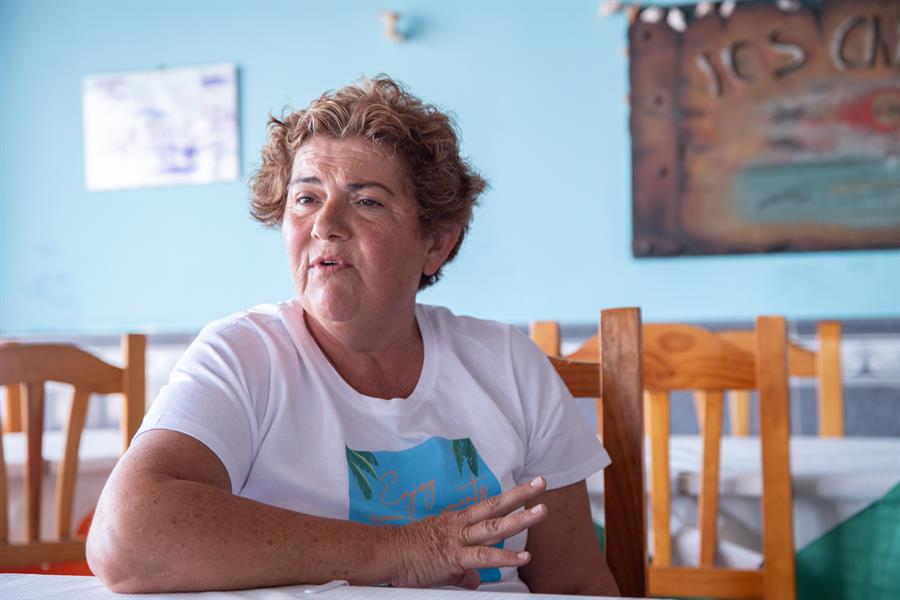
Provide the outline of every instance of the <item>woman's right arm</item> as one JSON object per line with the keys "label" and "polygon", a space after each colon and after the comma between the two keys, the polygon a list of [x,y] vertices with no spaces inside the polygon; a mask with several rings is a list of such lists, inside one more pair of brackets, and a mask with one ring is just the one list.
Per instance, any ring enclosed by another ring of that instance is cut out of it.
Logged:
{"label": "woman's right arm", "polygon": [[90,569],[115,592],[151,592],[238,589],[305,583],[314,584],[342,578],[356,585],[390,584],[417,587],[447,585],[478,586],[477,568],[524,566],[530,557],[491,546],[543,520],[547,510],[513,512],[544,492],[545,482],[521,486],[459,512],[445,514],[402,527],[374,526],[342,520],[316,517],[268,505],[233,495],[227,471],[216,455],[196,439],[174,431],[158,429],[141,434],[115,468],[99,500],[86,545]]}

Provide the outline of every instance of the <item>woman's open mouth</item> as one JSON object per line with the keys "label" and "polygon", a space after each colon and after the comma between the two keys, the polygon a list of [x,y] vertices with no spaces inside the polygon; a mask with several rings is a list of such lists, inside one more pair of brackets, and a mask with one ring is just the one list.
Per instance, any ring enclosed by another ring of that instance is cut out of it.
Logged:
{"label": "woman's open mouth", "polygon": [[352,265],[347,261],[342,259],[331,257],[325,257],[315,260],[313,263],[313,269],[322,272],[330,273],[339,271],[350,268]]}

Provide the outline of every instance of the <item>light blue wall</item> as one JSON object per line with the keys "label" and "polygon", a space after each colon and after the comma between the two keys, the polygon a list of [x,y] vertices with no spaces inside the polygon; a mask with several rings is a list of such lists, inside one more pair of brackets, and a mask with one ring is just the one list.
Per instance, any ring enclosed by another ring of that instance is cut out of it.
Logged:
{"label": "light blue wall", "polygon": [[[247,217],[247,180],[263,140],[267,114],[289,104],[302,104],[361,75],[387,71],[425,98],[457,114],[466,152],[491,182],[465,247],[440,284],[422,295],[422,301],[445,304],[459,312],[517,322],[543,317],[572,322],[591,322],[600,307],[640,304],[647,320],[745,319],[759,313],[781,313],[793,318],[900,316],[900,251],[636,260],[630,254],[630,161],[627,129],[625,19],[598,17],[595,2],[402,2],[378,3],[152,2],[3,2],[0,10],[0,332],[109,332],[140,328],[150,331],[194,331],[210,320],[253,304],[289,297],[291,290],[278,232],[264,231]],[[81,108],[81,79],[88,74],[217,63],[237,62],[241,79],[242,182],[227,184],[90,193],[84,190]],[[383,39],[377,14],[382,7],[398,9],[414,27],[414,38],[399,47]]]}

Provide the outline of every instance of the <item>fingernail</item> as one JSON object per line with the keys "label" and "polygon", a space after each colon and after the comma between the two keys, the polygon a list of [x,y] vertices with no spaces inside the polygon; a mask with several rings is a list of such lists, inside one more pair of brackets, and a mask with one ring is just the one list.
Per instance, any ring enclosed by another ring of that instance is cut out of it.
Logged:
{"label": "fingernail", "polygon": [[543,512],[543,508],[544,508],[542,504],[539,504],[531,509],[531,513],[536,514],[540,514]]}
{"label": "fingernail", "polygon": [[530,556],[529,552],[524,551],[518,553],[518,558],[522,560],[527,560],[531,557]]}
{"label": "fingernail", "polygon": [[535,487],[539,487],[541,486],[543,482],[543,477],[539,476],[533,479],[530,483],[531,486]]}

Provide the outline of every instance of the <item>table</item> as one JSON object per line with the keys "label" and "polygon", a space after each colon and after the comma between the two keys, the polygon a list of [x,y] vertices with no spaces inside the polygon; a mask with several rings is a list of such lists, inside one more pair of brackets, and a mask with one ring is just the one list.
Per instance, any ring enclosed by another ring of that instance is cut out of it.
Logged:
{"label": "table", "polygon": [[[72,523],[75,528],[89,515],[95,506],[103,487],[118,459],[122,446],[121,433],[116,429],[84,429],[79,452],[79,467],[75,488]],[[26,458],[26,437],[24,433],[3,433],[3,449],[6,462],[9,494],[9,509],[10,541],[25,541],[25,510],[24,478]],[[40,535],[43,540],[55,538],[56,511],[55,502],[56,485],[64,447],[64,431],[49,431],[44,433],[43,448],[44,463],[43,470]]]}
{"label": "table", "polygon": [[[535,600],[572,597],[559,595],[482,592],[457,589],[412,589],[379,587],[344,586],[310,595],[304,591],[312,586],[290,586],[239,591],[166,594],[150,594],[137,596],[116,594],[109,591],[94,577],[55,576],[51,575],[0,575],[0,597],[21,600],[43,599],[76,600],[117,600],[125,598],[148,600],[176,599],[181,600],[231,600],[264,598],[268,600],[282,600],[303,598],[331,600]],[[580,596],[589,599],[601,599],[596,596]]]}

